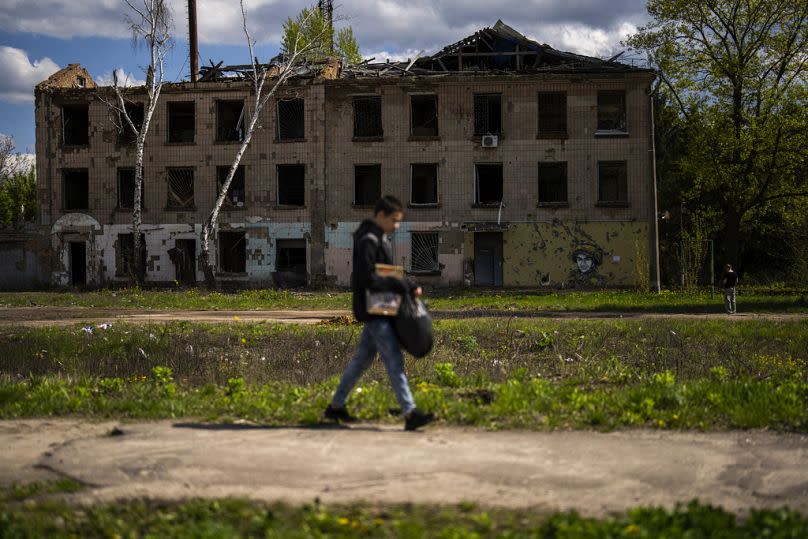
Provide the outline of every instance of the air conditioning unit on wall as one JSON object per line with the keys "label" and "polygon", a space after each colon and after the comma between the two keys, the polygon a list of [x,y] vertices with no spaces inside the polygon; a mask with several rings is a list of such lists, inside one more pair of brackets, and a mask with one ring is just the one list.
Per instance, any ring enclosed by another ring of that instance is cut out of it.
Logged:
{"label": "air conditioning unit on wall", "polygon": [[487,148],[494,148],[498,146],[498,136],[494,135],[483,135],[481,141],[482,147]]}

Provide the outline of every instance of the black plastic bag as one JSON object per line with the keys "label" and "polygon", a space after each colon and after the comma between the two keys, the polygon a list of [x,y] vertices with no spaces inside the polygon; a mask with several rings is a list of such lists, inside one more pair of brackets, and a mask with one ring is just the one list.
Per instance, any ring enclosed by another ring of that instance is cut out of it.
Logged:
{"label": "black plastic bag", "polygon": [[433,333],[431,316],[423,302],[419,299],[409,294],[405,294],[394,322],[394,327],[400,344],[407,352],[417,358],[425,357],[431,350],[433,346]]}

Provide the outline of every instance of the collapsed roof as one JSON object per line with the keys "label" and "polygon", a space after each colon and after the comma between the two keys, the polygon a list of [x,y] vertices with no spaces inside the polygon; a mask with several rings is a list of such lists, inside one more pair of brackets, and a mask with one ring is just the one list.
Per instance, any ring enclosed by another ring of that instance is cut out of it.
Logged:
{"label": "collapsed roof", "polygon": [[[476,73],[538,73],[583,72],[594,73],[640,71],[651,71],[644,67],[639,67],[616,61],[619,55],[607,60],[557,50],[546,44],[541,44],[528,38],[498,19],[493,27],[484,28],[430,56],[420,57],[401,62],[373,62],[374,57],[355,65],[347,65],[333,71],[329,69],[334,67],[331,62],[304,62],[294,68],[294,78],[306,78],[325,75],[325,78],[403,77],[410,76],[441,76]],[[208,81],[245,78],[253,67],[249,65],[225,66],[211,62],[211,66],[202,67],[200,71],[200,81]],[[271,59],[267,66],[270,70],[277,69],[284,60],[283,54]]]}

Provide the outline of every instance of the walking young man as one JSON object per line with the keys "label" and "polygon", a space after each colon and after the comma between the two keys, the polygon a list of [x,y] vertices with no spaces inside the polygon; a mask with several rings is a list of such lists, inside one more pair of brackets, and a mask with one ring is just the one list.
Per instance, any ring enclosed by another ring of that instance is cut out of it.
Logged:
{"label": "walking young man", "polygon": [[393,318],[386,316],[372,315],[367,312],[366,291],[381,292],[390,291],[402,294],[421,295],[421,290],[406,279],[402,280],[392,277],[379,277],[375,271],[375,264],[393,264],[392,251],[388,235],[398,229],[403,216],[403,204],[393,196],[385,195],[376,204],[373,218],[364,220],[354,234],[352,277],[353,312],[357,320],[364,322],[364,328],[354,356],[345,370],[331,403],[327,407],[324,414],[326,418],[337,421],[350,421],[354,419],[347,411],[345,404],[352,390],[362,375],[370,366],[378,353],[383,361],[391,384],[405,419],[405,430],[414,430],[433,421],[435,414],[422,412],[416,408],[404,369],[404,360],[393,325]]}
{"label": "walking young man", "polygon": [[721,283],[724,288],[724,298],[725,310],[727,314],[736,314],[736,287],[738,279],[737,273],[733,269],[731,264],[725,264],[725,272],[722,278]]}

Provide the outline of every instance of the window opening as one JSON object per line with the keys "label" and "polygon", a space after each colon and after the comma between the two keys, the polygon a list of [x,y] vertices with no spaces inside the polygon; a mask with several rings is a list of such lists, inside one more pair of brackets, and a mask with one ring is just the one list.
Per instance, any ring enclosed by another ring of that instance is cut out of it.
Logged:
{"label": "window opening", "polygon": [[[224,204],[232,208],[237,208],[244,207],[246,202],[245,175],[245,169],[243,165],[239,165],[236,170],[232,179],[224,200]],[[217,172],[217,196],[221,189],[224,184],[230,168],[229,166],[218,166],[216,170]]]}
{"label": "window opening", "polygon": [[438,168],[437,164],[413,164],[411,167],[411,204],[438,204],[437,173]]}
{"label": "window opening", "polygon": [[353,98],[354,120],[354,138],[379,138],[383,136],[381,109],[381,96],[362,96]]}
{"label": "window opening", "polygon": [[474,94],[474,135],[497,134],[501,134],[501,94]]}
{"label": "window opening", "polygon": [[538,171],[539,203],[563,203],[567,202],[567,163],[559,162],[557,163],[540,163]]}
{"label": "window opening", "polygon": [[193,102],[170,102],[168,105],[168,142],[175,142],[186,143],[194,141],[195,125],[195,108]]}
{"label": "window opening", "polygon": [[[135,277],[137,273],[137,268],[135,264],[134,249],[134,233],[118,234],[118,239],[116,251],[116,276],[121,277]],[[146,262],[146,252],[145,235],[141,233],[140,252],[140,264],[141,272],[145,272]]]}
{"label": "window opening", "polygon": [[88,116],[89,112],[89,106],[85,104],[81,105],[65,105],[62,107],[63,123],[63,135],[64,145],[79,146],[89,145],[89,120]]}
{"label": "window opening", "polygon": [[194,170],[191,168],[171,168],[167,170],[168,186],[168,194],[167,207],[174,209],[194,209]]}
{"label": "window opening", "polygon": [[375,204],[381,196],[381,165],[355,165],[355,183],[354,204],[370,206]]}
{"label": "window opening", "polygon": [[438,251],[439,237],[438,233],[420,233],[413,232],[411,235],[411,271],[414,273],[434,273],[440,270],[438,259]]}
{"label": "window opening", "polygon": [[77,169],[73,170],[66,170],[63,172],[64,182],[64,206],[65,210],[84,210],[89,209],[88,173],[88,169]]}
{"label": "window opening", "polygon": [[278,123],[278,138],[281,140],[295,140],[304,139],[305,133],[304,100],[301,98],[283,99],[278,101],[277,105]]}
{"label": "window opening", "polygon": [[566,93],[562,92],[540,92],[538,95],[538,132],[542,135],[566,135],[567,129],[567,115],[566,106],[567,102]]}
{"label": "window opening", "polygon": [[599,163],[599,202],[606,203],[625,203],[628,201],[627,194],[627,170],[625,161],[604,161]]}
{"label": "window opening", "polygon": [[303,206],[305,203],[305,165],[294,164],[294,165],[277,165],[278,189],[278,205]]}
{"label": "window opening", "polygon": [[237,101],[217,101],[217,141],[242,141],[244,136],[244,103],[241,99]]}
{"label": "window opening", "polygon": [[625,91],[598,91],[598,123],[597,128],[598,132],[612,132],[623,133],[627,132],[625,100]]}
{"label": "window opening", "polygon": [[[136,134],[123,115],[119,114],[120,129],[118,135],[118,143],[122,145],[132,145],[136,143]],[[135,127],[140,131],[144,120],[144,105],[141,103],[126,103],[125,108],[128,115]]]}
{"label": "window opening", "polygon": [[[135,168],[118,168],[118,208],[123,209],[134,209],[135,172]],[[141,209],[143,206],[143,182],[141,182]]]}
{"label": "window opening", "polygon": [[498,205],[501,203],[503,194],[503,173],[502,164],[476,164],[476,176],[475,203],[482,205]]}
{"label": "window opening", "polygon": [[438,136],[438,121],[437,96],[433,95],[413,95],[411,98],[411,136]]}
{"label": "window opening", "polygon": [[231,273],[242,273],[246,272],[246,238],[244,232],[228,231],[219,231],[219,261],[221,271]]}

